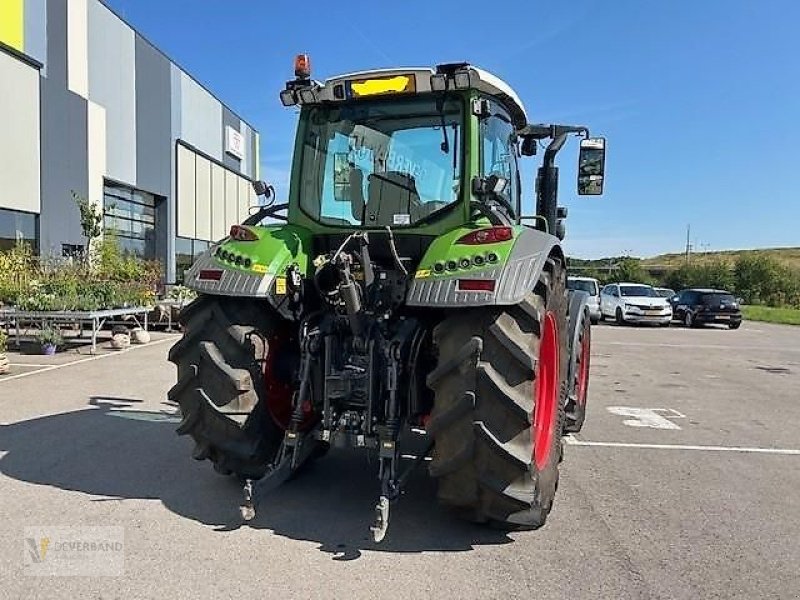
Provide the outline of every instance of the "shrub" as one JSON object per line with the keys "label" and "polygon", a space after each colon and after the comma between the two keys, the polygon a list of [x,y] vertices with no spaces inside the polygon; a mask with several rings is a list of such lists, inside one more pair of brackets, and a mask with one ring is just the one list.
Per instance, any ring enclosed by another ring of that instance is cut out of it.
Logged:
{"label": "shrub", "polygon": [[768,255],[762,254],[740,255],[735,262],[734,269],[735,288],[738,295],[742,296],[746,303],[757,304],[765,304],[771,306],[800,305],[800,274]]}
{"label": "shrub", "polygon": [[58,329],[48,325],[42,328],[37,334],[36,338],[42,346],[48,345],[60,346],[64,341],[62,334]]}

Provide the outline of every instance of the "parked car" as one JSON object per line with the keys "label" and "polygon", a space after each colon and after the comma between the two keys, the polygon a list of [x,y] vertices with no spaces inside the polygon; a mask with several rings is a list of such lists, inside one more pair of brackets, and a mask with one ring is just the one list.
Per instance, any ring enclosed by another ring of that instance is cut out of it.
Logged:
{"label": "parked car", "polygon": [[592,324],[597,324],[600,318],[600,288],[598,280],[593,278],[588,277],[570,276],[567,280],[567,287],[571,290],[582,291],[589,294],[588,305],[590,313],[590,319]]}
{"label": "parked car", "polygon": [[667,299],[659,297],[652,286],[642,284],[630,283],[617,283],[606,285],[601,291],[601,319],[605,320],[607,318],[615,319],[618,324],[633,323],[654,323],[664,327],[668,327],[672,318],[672,309]]}
{"label": "parked car", "polygon": [[676,320],[680,321],[687,327],[695,327],[710,323],[725,324],[731,329],[736,329],[740,327],[742,319],[742,314],[738,301],[731,293],[721,290],[692,288],[683,290],[669,300],[673,308],[673,315]]}
{"label": "parked car", "polygon": [[671,289],[667,288],[659,287],[655,287],[654,289],[656,293],[659,297],[669,299],[675,296],[675,291]]}

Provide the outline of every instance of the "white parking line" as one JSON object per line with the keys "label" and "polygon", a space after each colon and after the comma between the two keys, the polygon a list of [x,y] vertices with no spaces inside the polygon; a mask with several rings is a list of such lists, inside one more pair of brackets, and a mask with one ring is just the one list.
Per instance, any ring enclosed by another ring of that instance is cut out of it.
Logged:
{"label": "white parking line", "polygon": [[122,355],[132,351],[150,346],[157,345],[169,341],[175,341],[171,338],[166,338],[149,342],[149,344],[132,346],[127,349],[107,354],[92,356],[66,363],[55,365],[49,365],[43,368],[39,368],[28,372],[7,376],[0,378],[0,384],[10,381],[29,376],[36,375],[71,366],[115,356]]}
{"label": "white parking line", "polygon": [[789,455],[800,456],[800,449],[767,448],[749,447],[725,446],[699,445],[659,444],[615,442],[590,441],[577,439],[573,436],[564,436],[563,440],[565,444],[573,446],[596,447],[628,448],[641,449],[678,450],[749,453],[764,454]]}
{"label": "white parking line", "polygon": [[647,347],[654,347],[677,348],[685,349],[688,348],[713,349],[726,350],[759,350],[785,352],[795,352],[800,353],[800,347],[753,346],[737,346],[704,344],[670,343],[634,342],[625,342],[593,341],[595,346],[611,345],[616,346]]}

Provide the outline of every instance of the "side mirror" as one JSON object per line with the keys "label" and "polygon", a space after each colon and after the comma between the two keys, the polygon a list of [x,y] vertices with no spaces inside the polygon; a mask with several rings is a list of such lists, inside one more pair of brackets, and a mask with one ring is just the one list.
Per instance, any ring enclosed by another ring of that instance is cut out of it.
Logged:
{"label": "side mirror", "polygon": [[538,147],[536,139],[532,137],[523,137],[520,147],[520,154],[523,156],[536,156]]}
{"label": "side mirror", "polygon": [[267,203],[271,204],[270,200],[274,201],[275,197],[275,191],[274,187],[270,184],[264,181],[258,180],[254,180],[252,183],[252,187],[254,191],[257,196],[264,196]]}
{"label": "side mirror", "polygon": [[580,146],[578,170],[578,195],[601,195],[603,191],[605,163],[605,138],[590,138],[581,140]]}

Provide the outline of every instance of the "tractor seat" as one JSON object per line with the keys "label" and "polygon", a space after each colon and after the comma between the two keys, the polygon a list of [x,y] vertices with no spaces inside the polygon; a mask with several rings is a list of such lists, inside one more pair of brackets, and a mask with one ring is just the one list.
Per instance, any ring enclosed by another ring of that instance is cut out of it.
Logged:
{"label": "tractor seat", "polygon": [[364,226],[389,226],[402,225],[407,223],[402,216],[396,219],[397,215],[408,215],[410,222],[415,223],[422,215],[422,207],[413,176],[397,171],[389,171],[382,173],[373,173],[368,176],[368,201]]}

